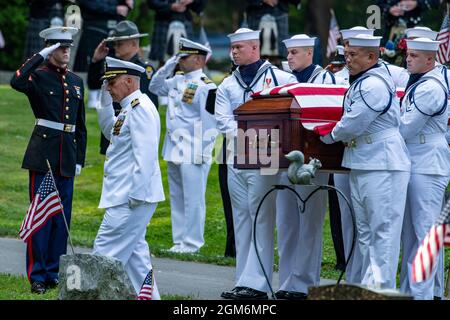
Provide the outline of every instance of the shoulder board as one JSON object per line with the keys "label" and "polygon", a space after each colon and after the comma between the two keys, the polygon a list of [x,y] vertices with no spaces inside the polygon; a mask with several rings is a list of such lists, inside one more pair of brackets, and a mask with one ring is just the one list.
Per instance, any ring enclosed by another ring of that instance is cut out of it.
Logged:
{"label": "shoulder board", "polygon": [[140,104],[140,102],[138,98],[137,98],[131,101],[131,107],[133,108]]}
{"label": "shoulder board", "polygon": [[178,71],[174,74],[179,75],[184,75],[184,72],[182,71]]}
{"label": "shoulder board", "polygon": [[209,77],[203,76],[205,77],[201,77],[201,80],[206,84],[214,83],[213,81],[208,78]]}

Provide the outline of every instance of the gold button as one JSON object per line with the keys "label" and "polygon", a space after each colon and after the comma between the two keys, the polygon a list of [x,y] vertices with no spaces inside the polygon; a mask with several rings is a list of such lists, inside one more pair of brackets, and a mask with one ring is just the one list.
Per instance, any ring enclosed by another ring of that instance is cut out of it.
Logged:
{"label": "gold button", "polygon": [[66,83],[64,83],[64,86],[68,86],[68,84]]}
{"label": "gold button", "polygon": [[65,79],[66,78],[63,74],[62,78]]}
{"label": "gold button", "polygon": [[81,98],[80,95],[78,95],[76,96],[80,99]]}
{"label": "gold button", "polygon": [[53,95],[53,91],[48,92],[51,94],[49,95]]}
{"label": "gold button", "polygon": [[65,94],[69,94],[69,90],[64,91],[67,93]]}
{"label": "gold button", "polygon": [[76,139],[74,139],[73,142],[76,143]]}
{"label": "gold button", "polygon": [[66,102],[69,102],[69,98],[66,98]]}
{"label": "gold button", "polygon": [[48,136],[45,134],[43,134],[43,138],[46,138]]}
{"label": "gold button", "polygon": [[69,119],[69,115],[65,115],[65,118],[68,119]]}
{"label": "gold button", "polygon": [[68,111],[69,109],[68,105],[67,107],[66,105],[65,110]]}
{"label": "gold button", "polygon": [[61,69],[57,68],[57,71],[60,72],[60,70]]}

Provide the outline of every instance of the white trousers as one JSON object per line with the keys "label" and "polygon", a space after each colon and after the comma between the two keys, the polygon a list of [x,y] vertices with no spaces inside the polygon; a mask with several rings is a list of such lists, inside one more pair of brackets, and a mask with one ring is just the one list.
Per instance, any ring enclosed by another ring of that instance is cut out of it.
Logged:
{"label": "white trousers", "polygon": [[400,239],[406,200],[406,194],[410,173],[401,171],[380,171],[352,170],[349,175],[352,201],[355,211],[358,233],[358,237],[362,258],[362,284],[372,288],[391,289],[396,289],[396,278],[400,249]]}
{"label": "white trousers", "polygon": [[[323,190],[316,191],[306,203],[305,211],[301,214],[299,208],[304,206],[301,202],[290,190],[278,191],[277,200],[277,217],[279,264],[280,286],[280,290],[302,292],[307,294],[309,286],[317,286],[320,282],[320,274],[322,255],[323,226],[327,205],[327,191]],[[295,190],[304,201],[318,186],[311,186],[295,185]],[[318,173],[312,182],[317,185],[328,185],[329,173]],[[284,184],[292,186],[287,177],[287,171],[281,174],[280,184]]]}
{"label": "white trousers", "polygon": [[190,164],[188,163],[176,164],[172,162],[167,162],[168,177],[168,181],[170,193],[171,217],[172,223],[172,235],[174,244],[191,249],[198,250],[204,245],[204,229],[206,212],[205,201],[205,197],[208,174],[209,174],[210,164]]}
{"label": "white trousers", "polygon": [[[402,233],[403,257],[400,277],[401,287],[401,291],[407,294],[411,294],[415,299],[419,299],[432,300],[434,295],[435,275],[437,271],[442,272],[443,279],[443,269],[436,266],[431,277],[427,281],[416,283],[412,283],[412,263],[418,248],[426,235],[436,221],[440,214],[442,209],[442,201],[448,181],[448,177],[435,175],[413,174],[411,176],[408,187],[406,207]],[[443,262],[442,256],[438,264]]]}
{"label": "white trousers", "polygon": [[[228,165],[228,184],[232,207],[236,249],[236,286],[248,287],[262,291],[270,291],[263,272],[258,261],[253,242],[253,225],[258,206],[264,196],[272,187],[279,182],[279,175],[261,175],[259,170],[236,170],[232,165]],[[274,252],[275,208],[276,191],[273,191],[265,200],[258,214],[256,229],[256,240],[258,252],[269,280],[272,281]]]}
{"label": "white trousers", "polygon": [[[156,203],[146,203],[130,210],[127,204],[106,208],[105,214],[94,243],[93,254],[103,255],[116,258],[121,261],[130,279],[137,294],[138,294],[148,273],[152,268],[149,247],[145,239],[146,228],[153,215],[157,205]],[[155,300],[161,300],[155,279],[152,297]]]}
{"label": "white trousers", "polygon": [[[341,220],[344,248],[345,260],[349,257],[353,242],[354,231],[353,224],[353,219],[349,205],[353,208],[351,196],[349,174],[334,173],[334,179],[335,187],[339,189],[345,196],[349,202],[348,204],[343,197],[338,193],[338,199],[341,215]],[[360,284],[362,280],[362,258],[358,240],[357,229],[356,232],[352,255],[347,265],[345,274],[346,283]]]}

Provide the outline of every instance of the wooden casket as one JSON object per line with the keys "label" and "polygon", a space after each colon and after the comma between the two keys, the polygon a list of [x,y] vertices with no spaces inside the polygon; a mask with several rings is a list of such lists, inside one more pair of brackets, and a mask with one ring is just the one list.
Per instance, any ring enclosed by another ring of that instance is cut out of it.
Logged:
{"label": "wooden casket", "polygon": [[257,169],[270,167],[276,160],[279,169],[286,169],[291,162],[284,156],[293,150],[301,150],[305,156],[305,163],[309,162],[309,158],[318,158],[322,164],[321,170],[333,172],[345,172],[349,170],[341,166],[344,146],[341,142],[330,145],[327,145],[320,141],[318,134],[313,131],[315,126],[339,121],[342,114],[342,101],[346,90],[346,86],[305,84],[296,84],[292,85],[276,87],[253,94],[253,98],[233,111],[238,124],[237,149],[234,160],[234,167],[241,169]]}

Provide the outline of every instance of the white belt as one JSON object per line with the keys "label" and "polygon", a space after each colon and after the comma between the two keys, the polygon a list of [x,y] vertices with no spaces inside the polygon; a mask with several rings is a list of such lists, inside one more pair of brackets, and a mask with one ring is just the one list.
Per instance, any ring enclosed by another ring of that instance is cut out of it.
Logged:
{"label": "white belt", "polygon": [[37,125],[46,127],[65,132],[75,132],[76,125],[61,123],[52,121],[44,119],[36,119],[35,124]]}
{"label": "white belt", "polygon": [[361,136],[353,139],[343,143],[347,147],[355,147],[359,144],[371,144],[377,141],[383,140],[385,139],[399,134],[398,128],[393,128],[385,130],[379,132],[368,135]]}
{"label": "white belt", "polygon": [[446,141],[445,137],[445,133],[437,133],[433,134],[421,134],[417,135],[414,137],[405,140],[406,144],[423,144],[427,143],[434,142]]}

